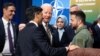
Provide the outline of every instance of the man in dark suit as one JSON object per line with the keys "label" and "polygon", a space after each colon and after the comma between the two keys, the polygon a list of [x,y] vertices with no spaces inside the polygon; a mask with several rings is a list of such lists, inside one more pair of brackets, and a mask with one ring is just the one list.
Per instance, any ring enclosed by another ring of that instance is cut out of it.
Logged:
{"label": "man in dark suit", "polygon": [[[62,56],[62,55],[66,56],[67,54],[66,55],[68,48],[67,47],[55,48],[51,47],[51,46],[47,40],[48,38],[45,36],[42,35],[45,33],[42,33],[40,27],[39,26],[42,22],[42,8],[34,6],[35,7],[31,7],[26,10],[26,14],[30,20],[28,24],[26,24],[26,27],[22,30],[19,32],[19,37],[18,38],[16,56]],[[70,50],[72,47],[72,49],[77,48],[75,46],[71,46]],[[19,52],[21,53],[18,53]]]}
{"label": "man in dark suit", "polygon": [[93,47],[96,48],[100,48],[100,17],[98,17],[96,21],[95,20],[91,28],[93,33],[94,41]]}
{"label": "man in dark suit", "polygon": [[94,26],[95,33],[94,31],[93,35],[94,33],[94,48],[100,48],[100,26],[99,28],[100,23],[98,23],[98,24]]}
{"label": "man in dark suit", "polygon": [[[52,38],[58,37],[57,32],[53,26],[49,24],[49,22],[52,16],[52,12],[53,8],[51,4],[47,3],[45,3],[41,5],[42,10],[43,9],[42,13],[43,13],[42,19],[43,17],[42,24],[40,26],[41,30],[44,34],[44,38],[46,36],[48,39],[49,43],[53,46],[53,41],[57,41]],[[47,30],[48,28],[49,30],[50,31]]]}
{"label": "man in dark suit", "polygon": [[[42,24],[38,26],[41,28],[42,33],[45,33],[43,34],[44,35],[44,38],[46,36],[50,45],[51,44],[53,46],[54,44],[53,44],[53,41],[56,41],[52,39],[59,36],[57,36],[57,32],[53,26],[49,24],[49,22],[52,16],[52,10],[53,10],[53,8],[52,5],[48,3],[45,3],[45,4],[41,5],[41,7],[43,9],[42,13],[43,13],[43,16],[42,16],[43,20],[42,20]],[[26,24],[21,24],[19,25],[19,30],[22,30],[26,26]],[[47,29],[49,29],[47,30]],[[48,31],[49,30],[49,31]],[[49,35],[48,35],[49,34]]]}
{"label": "man in dark suit", "polygon": [[3,16],[0,20],[0,54],[1,52],[3,56],[4,55],[13,56],[15,49],[15,41],[17,34],[17,27],[14,22],[11,21],[13,17],[15,14],[15,7],[13,3],[5,3],[3,7]]}

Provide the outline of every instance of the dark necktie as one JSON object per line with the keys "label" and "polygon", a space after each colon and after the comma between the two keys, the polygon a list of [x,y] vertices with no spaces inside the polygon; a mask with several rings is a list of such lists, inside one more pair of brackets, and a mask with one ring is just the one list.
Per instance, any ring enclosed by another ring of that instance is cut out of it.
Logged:
{"label": "dark necktie", "polygon": [[8,27],[7,31],[8,29],[8,34],[9,44],[10,52],[13,53],[14,51],[14,46],[13,45],[11,32],[10,27],[10,23],[8,23]]}

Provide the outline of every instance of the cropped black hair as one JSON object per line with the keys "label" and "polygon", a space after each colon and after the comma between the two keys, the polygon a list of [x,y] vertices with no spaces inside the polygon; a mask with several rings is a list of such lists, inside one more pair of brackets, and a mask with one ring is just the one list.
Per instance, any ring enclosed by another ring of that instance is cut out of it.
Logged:
{"label": "cropped black hair", "polygon": [[77,18],[78,16],[85,25],[86,14],[85,16],[85,13],[83,11],[76,11],[69,13],[72,15],[76,15]]}
{"label": "cropped black hair", "polygon": [[40,14],[38,13],[42,12],[42,8],[40,7],[34,6],[32,6],[26,9],[26,16],[29,20],[33,20],[35,16],[35,14]]}

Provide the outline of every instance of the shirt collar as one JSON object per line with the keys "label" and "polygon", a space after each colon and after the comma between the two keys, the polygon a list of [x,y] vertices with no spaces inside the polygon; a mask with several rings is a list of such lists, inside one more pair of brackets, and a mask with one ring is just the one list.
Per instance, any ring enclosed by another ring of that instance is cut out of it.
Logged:
{"label": "shirt collar", "polygon": [[2,20],[5,26],[6,25],[8,24],[8,21],[4,18],[2,16]]}
{"label": "shirt collar", "polygon": [[87,29],[87,27],[85,26],[81,26],[83,27],[78,28],[75,33],[77,34],[79,32],[83,29]]}
{"label": "shirt collar", "polygon": [[98,22],[97,24],[100,29],[100,24]]}
{"label": "shirt collar", "polygon": [[[46,26],[46,23],[42,21],[43,26]],[[48,23],[47,24],[48,26]]]}
{"label": "shirt collar", "polygon": [[42,23],[45,27],[46,23],[42,21]]}
{"label": "shirt collar", "polygon": [[58,31],[64,32],[66,30],[62,29],[58,29]]}
{"label": "shirt collar", "polygon": [[38,24],[34,21],[29,21],[29,23],[34,23],[38,28]]}

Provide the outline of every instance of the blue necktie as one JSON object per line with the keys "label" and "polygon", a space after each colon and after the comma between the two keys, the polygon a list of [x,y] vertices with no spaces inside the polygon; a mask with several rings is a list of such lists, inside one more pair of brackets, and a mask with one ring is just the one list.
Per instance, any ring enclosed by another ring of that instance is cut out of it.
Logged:
{"label": "blue necktie", "polygon": [[10,52],[13,53],[14,51],[14,46],[13,45],[11,32],[10,27],[10,23],[8,23],[8,34],[9,44]]}

